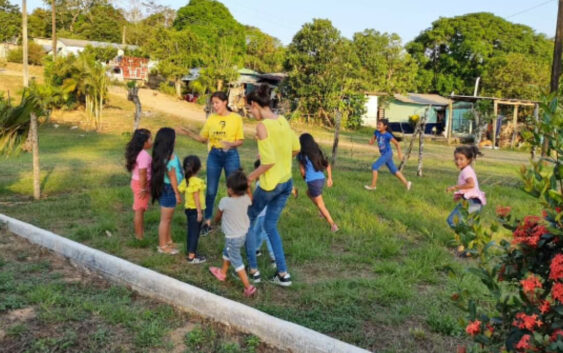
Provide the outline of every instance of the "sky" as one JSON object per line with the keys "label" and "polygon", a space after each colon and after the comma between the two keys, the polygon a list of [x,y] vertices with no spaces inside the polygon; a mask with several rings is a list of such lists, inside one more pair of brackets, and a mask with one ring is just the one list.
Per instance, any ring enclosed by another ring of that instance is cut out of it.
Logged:
{"label": "sky", "polygon": [[[360,32],[369,27],[378,31],[399,34],[405,43],[413,39],[423,30],[430,27],[433,21],[441,17],[451,17],[476,12],[489,12],[513,22],[528,25],[538,32],[554,38],[557,13],[557,0],[387,0],[236,0],[221,0],[229,9],[237,21],[243,24],[258,27],[263,31],[278,38],[285,44],[290,43],[294,35],[303,25],[315,18],[330,19],[346,38],[351,38],[355,32]],[[158,3],[177,9],[187,4],[189,0],[154,0]],[[44,6],[41,0],[28,0],[28,7]],[[114,0],[113,3],[118,6],[127,6],[129,0]],[[20,1],[10,0],[16,4]]]}

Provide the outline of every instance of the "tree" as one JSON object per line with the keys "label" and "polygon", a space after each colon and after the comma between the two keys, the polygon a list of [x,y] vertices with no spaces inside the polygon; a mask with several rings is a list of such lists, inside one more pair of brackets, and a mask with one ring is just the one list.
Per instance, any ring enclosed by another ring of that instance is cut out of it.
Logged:
{"label": "tree", "polygon": [[52,30],[51,28],[50,17],[51,16],[49,12],[41,8],[36,8],[28,18],[28,28],[30,36],[33,37],[45,38],[49,36]]}
{"label": "tree", "polygon": [[122,26],[126,23],[126,19],[121,12],[109,4],[100,4],[94,6],[87,12],[78,16],[75,25],[75,29],[73,33],[80,38],[97,41],[101,41],[118,43],[121,42],[122,36]]}
{"label": "tree", "polygon": [[362,67],[364,78],[364,84],[367,89],[372,90],[391,93],[405,92],[414,90],[416,86],[415,82],[418,66],[414,60],[404,49],[401,42],[401,38],[396,34],[380,33],[372,29],[368,29],[361,32],[355,33],[353,39],[354,48]]}
{"label": "tree", "polygon": [[[436,92],[447,96],[453,91],[460,94],[472,94],[476,78],[482,76],[491,59],[510,53],[517,53],[528,56],[530,60],[549,63],[550,58],[549,54],[552,44],[544,35],[535,33],[530,27],[511,23],[490,13],[476,13],[450,18],[441,18],[433,23],[431,28],[424,31],[405,47],[420,66],[417,79],[418,90],[426,92]],[[489,89],[483,85],[483,89]],[[506,93],[501,91],[502,95]]]}
{"label": "tree", "polygon": [[13,5],[7,0],[0,0],[0,42],[5,42],[10,40],[21,35],[21,14],[17,5]]}
{"label": "tree", "polygon": [[321,119],[325,124],[333,126],[334,112],[339,108],[341,100],[350,92],[358,89],[358,75],[357,70],[359,63],[351,43],[342,37],[340,33],[329,20],[316,19],[311,23],[304,24],[302,28],[294,37],[288,48],[285,68],[288,73],[285,90],[289,98],[298,101],[299,110],[305,115],[317,119]]}
{"label": "tree", "polygon": [[246,53],[244,63],[244,67],[260,72],[278,72],[282,70],[285,51],[281,42],[276,38],[264,33],[257,28],[253,27],[247,27],[246,32]]}
{"label": "tree", "polygon": [[128,94],[127,99],[135,104],[134,125],[134,129],[132,130],[135,130],[139,128],[142,110],[141,103],[138,95],[138,91],[139,87],[136,85],[136,81],[129,81],[127,84],[128,90]]}
{"label": "tree", "polygon": [[7,155],[16,152],[22,148],[29,134],[31,119],[31,114],[34,113],[38,115],[42,114],[37,98],[28,91],[24,91],[21,101],[18,106],[12,106],[10,101],[6,100],[0,94],[0,154]]}
{"label": "tree", "polygon": [[114,47],[110,46],[100,47],[94,47],[90,45],[87,45],[84,50],[84,55],[91,56],[97,61],[106,63],[110,61],[115,58],[118,54],[118,49]]}

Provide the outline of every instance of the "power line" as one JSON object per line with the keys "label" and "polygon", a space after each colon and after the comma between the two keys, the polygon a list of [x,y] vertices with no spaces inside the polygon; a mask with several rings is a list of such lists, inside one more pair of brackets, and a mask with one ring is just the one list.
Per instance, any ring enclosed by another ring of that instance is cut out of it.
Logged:
{"label": "power line", "polygon": [[528,12],[545,5],[549,3],[556,1],[554,0],[550,0],[543,2],[533,6],[533,7],[528,8],[515,13],[505,18],[508,19],[521,14]]}

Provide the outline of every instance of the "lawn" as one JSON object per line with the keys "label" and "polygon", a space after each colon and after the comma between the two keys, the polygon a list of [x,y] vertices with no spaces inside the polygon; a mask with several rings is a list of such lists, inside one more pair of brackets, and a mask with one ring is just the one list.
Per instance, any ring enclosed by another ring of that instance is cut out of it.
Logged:
{"label": "lawn", "polygon": [[[223,236],[218,232],[200,240],[200,252],[208,256],[208,263],[200,266],[188,265],[181,255],[170,257],[156,252],[159,211],[155,204],[146,215],[146,241],[134,241],[129,176],[123,168],[123,151],[129,135],[118,133],[97,134],[63,125],[55,128],[49,123],[40,128],[41,172],[44,197],[38,202],[32,202],[31,155],[23,154],[0,161],[0,212],[25,221],[171,276],[209,291],[257,308],[265,312],[373,351],[384,352],[452,352],[463,340],[463,329],[457,321],[465,316],[448,300],[451,293],[460,287],[474,290],[477,294],[482,290],[477,279],[468,277],[462,282],[448,276],[447,267],[462,269],[472,261],[455,258],[450,243],[453,234],[446,226],[445,219],[455,204],[444,189],[456,182],[458,173],[453,164],[453,146],[426,143],[423,178],[416,178],[416,158],[412,157],[404,173],[414,183],[408,194],[387,170],[381,172],[377,192],[368,192],[362,187],[370,178],[369,167],[377,153],[374,148],[357,144],[368,139],[370,134],[345,133],[334,173],[334,187],[324,191],[325,202],[341,230],[333,235],[304,193],[306,187],[294,166],[294,180],[302,195],[296,199],[290,199],[279,224],[294,285],[289,288],[281,288],[267,283],[261,284],[256,299],[242,297],[242,285],[234,279],[219,284],[207,271],[207,266],[220,264]],[[516,215],[539,210],[535,200],[522,191],[518,173],[519,166],[526,163],[528,156],[520,152],[484,150],[485,156],[477,161],[476,170],[482,188],[487,194],[489,203],[482,214],[486,223],[493,219],[495,205],[511,205]],[[189,154],[197,154],[205,161],[206,147],[180,136],[177,141],[176,152],[181,158]],[[255,142],[248,136],[240,151],[244,170],[251,170],[257,151]],[[173,221],[173,237],[176,242],[184,244],[186,219],[179,207]],[[274,273],[263,256],[259,265],[266,278]],[[312,134],[328,141],[331,133],[315,128]],[[151,122],[151,126],[176,123],[162,117]],[[222,182],[218,199],[226,193]],[[305,126],[296,126],[297,130],[303,131]]]}

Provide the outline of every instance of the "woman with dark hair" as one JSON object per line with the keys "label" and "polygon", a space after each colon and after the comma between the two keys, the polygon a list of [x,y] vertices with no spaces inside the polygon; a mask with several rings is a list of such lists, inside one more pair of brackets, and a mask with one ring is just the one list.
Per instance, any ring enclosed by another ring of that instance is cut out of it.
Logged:
{"label": "woman with dark hair", "polygon": [[261,162],[260,166],[248,175],[249,183],[259,178],[259,185],[254,192],[253,202],[248,211],[251,226],[246,241],[246,246],[250,278],[257,284],[261,279],[258,269],[256,257],[256,246],[257,236],[254,224],[257,217],[263,209],[267,207],[264,222],[264,229],[272,245],[275,256],[277,272],[271,282],[283,286],[290,286],[292,282],[287,269],[282,242],[277,226],[281,213],[293,188],[292,175],[292,159],[300,150],[300,142],[285,118],[274,113],[270,107],[270,94],[269,89],[266,85],[262,85],[245,97],[250,107],[250,114],[259,121],[256,130],[257,143]]}
{"label": "woman with dark hair", "polygon": [[179,183],[184,179],[183,174],[179,159],[174,153],[175,137],[175,131],[170,128],[166,127],[160,129],[156,135],[153,148],[152,161],[152,169],[151,187],[152,203],[157,199],[161,207],[161,216],[159,226],[159,245],[157,249],[159,253],[173,254],[177,254],[178,250],[176,249],[171,237],[171,223],[176,205],[181,203],[181,199],[178,188]]}
{"label": "woman with dark hair", "polygon": [[186,128],[181,127],[179,132],[184,134],[201,143],[207,143],[208,147],[208,155],[206,167],[207,181],[205,219],[202,229],[202,235],[206,234],[210,231],[215,199],[217,194],[220,176],[224,169],[226,177],[240,168],[240,160],[237,148],[243,144],[244,137],[243,132],[243,122],[241,116],[230,111],[228,107],[228,96],[223,92],[214,92],[211,97],[212,106],[215,113],[209,116],[199,134],[196,133]]}

